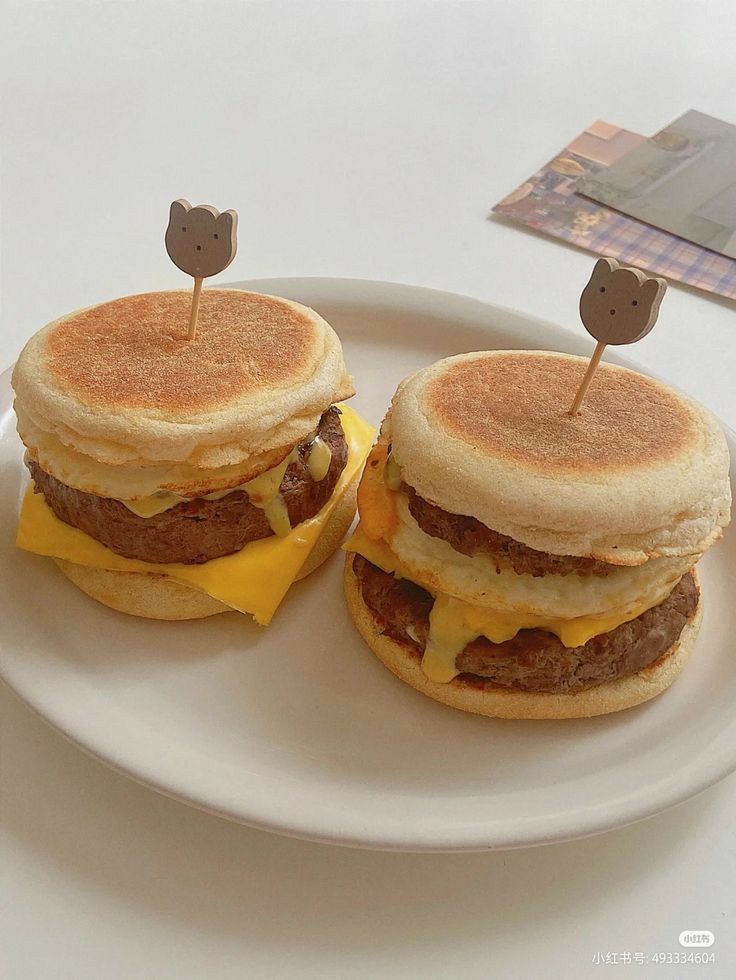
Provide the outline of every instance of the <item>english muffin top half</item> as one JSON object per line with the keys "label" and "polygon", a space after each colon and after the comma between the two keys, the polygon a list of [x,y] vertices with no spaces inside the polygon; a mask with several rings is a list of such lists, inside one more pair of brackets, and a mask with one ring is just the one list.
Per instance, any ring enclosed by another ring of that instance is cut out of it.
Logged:
{"label": "english muffin top half", "polygon": [[570,417],[567,410],[587,365],[586,359],[552,352],[496,351],[461,354],[414,373],[399,386],[383,429],[403,478],[421,497],[452,513],[470,516],[532,548],[558,555],[584,556],[619,565],[639,565],[653,557],[699,555],[719,537],[730,516],[729,453],[718,422],[704,407],[654,380],[615,365],[601,364],[579,415]]}
{"label": "english muffin top half", "polygon": [[202,294],[196,338],[186,339],[191,294],[186,291],[158,292],[125,297],[67,315],[32,336],[21,354],[13,374],[19,435],[46,472],[79,489],[108,496],[137,497],[162,488],[182,493],[207,492],[240,484],[279,463],[295,444],[313,432],[323,412],[333,403],[355,394],[336,333],[316,312],[289,300],[233,289],[207,289]]}

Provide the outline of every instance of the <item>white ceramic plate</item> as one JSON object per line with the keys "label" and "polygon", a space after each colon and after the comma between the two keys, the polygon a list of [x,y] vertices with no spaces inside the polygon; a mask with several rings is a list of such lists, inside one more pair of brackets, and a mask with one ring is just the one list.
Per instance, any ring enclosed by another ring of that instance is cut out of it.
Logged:
{"label": "white ceramic plate", "polygon": [[[270,628],[263,630],[243,616],[229,614],[198,622],[170,624],[138,620],[107,610],[75,589],[48,560],[16,551],[13,545],[17,507],[25,478],[12,413],[9,373],[0,378],[0,650],[3,677],[32,707],[76,743],[130,776],[181,800],[263,829],[339,844],[405,850],[465,850],[522,846],[592,834],[646,817],[701,791],[736,768],[736,666],[732,568],[736,567],[736,534],[730,533],[701,563],[706,615],[699,642],[682,678],[659,699],[621,714],[586,721],[552,722],[496,721],[465,715],[426,699],[394,678],[360,641],[342,604],[340,556],[291,591]],[[354,405],[371,420],[378,423],[399,380],[414,369],[454,352],[489,348],[551,348],[589,354],[585,338],[523,315],[459,296],[407,286],[351,280],[285,279],[238,284],[299,300],[319,310],[339,331],[359,392]]]}

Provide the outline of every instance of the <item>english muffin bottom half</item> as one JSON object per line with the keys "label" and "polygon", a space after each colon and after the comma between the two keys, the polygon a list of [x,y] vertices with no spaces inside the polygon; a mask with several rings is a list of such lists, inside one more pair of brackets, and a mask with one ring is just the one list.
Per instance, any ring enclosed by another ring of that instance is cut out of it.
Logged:
{"label": "english muffin bottom half", "polygon": [[728,451],[719,425],[704,408],[661,384],[629,370],[605,364],[598,371],[579,416],[567,412],[587,363],[583,358],[540,351],[496,351],[457,355],[418,372],[400,384],[368,461],[358,492],[359,525],[346,547],[344,586],[349,610],[365,642],[397,676],[429,697],[469,712],[507,718],[576,718],[616,711],[650,699],[669,686],[682,669],[697,634],[702,609],[695,564],[729,521]]}
{"label": "english muffin bottom half", "polygon": [[17,539],[19,547],[50,557],[79,588],[110,607],[147,618],[190,619],[231,610],[252,614],[258,622],[267,625],[292,582],[311,572],[337,548],[353,518],[358,477],[374,432],[344,401],[355,393],[336,333],[316,312],[289,300],[233,289],[205,289],[202,294],[196,338],[187,339],[189,292],[175,291],[129,296],[65,316],[39,331],[24,348],[14,370],[15,410],[32,482],[22,506]]}

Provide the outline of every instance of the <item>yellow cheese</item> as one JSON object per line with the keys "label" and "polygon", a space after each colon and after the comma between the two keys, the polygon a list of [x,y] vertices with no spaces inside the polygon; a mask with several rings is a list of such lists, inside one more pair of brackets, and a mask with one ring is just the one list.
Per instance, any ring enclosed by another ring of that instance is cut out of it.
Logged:
{"label": "yellow cheese", "polygon": [[510,614],[469,604],[441,593],[436,596],[430,615],[430,630],[422,666],[424,672],[432,681],[447,682],[459,673],[455,666],[456,657],[468,643],[482,635],[494,643],[502,643],[513,638],[521,629],[542,629],[555,634],[566,648],[574,648],[583,645],[595,636],[609,632],[646,611],[648,604],[623,612],[619,611],[608,615],[578,617],[573,619],[546,618],[522,614]]}
{"label": "yellow cheese", "polygon": [[263,507],[277,495],[286,472],[289,466],[298,456],[298,448],[294,448],[288,456],[275,467],[266,471],[245,484],[240,489],[246,491],[252,504],[258,507]]}
{"label": "yellow cheese", "polygon": [[402,482],[402,477],[400,468],[393,454],[391,452],[387,458],[384,470],[384,480],[389,490],[396,492],[400,489]]}
{"label": "yellow cheese", "polygon": [[153,564],[121,557],[78,529],[70,527],[56,518],[41,494],[36,494],[29,488],[22,507],[16,542],[19,547],[38,554],[63,559],[77,564],[113,570],[161,574],[200,590],[239,611],[252,614],[259,624],[267,625],[297,575],[347,486],[360,470],[371,446],[376,431],[348,406],[341,406],[341,420],[348,447],[348,460],[332,495],[318,515],[300,524],[284,537],[271,537],[250,543],[238,553],[197,565],[175,564]]}
{"label": "yellow cheese", "polygon": [[384,571],[395,575],[400,578],[409,577],[400,560],[384,541],[369,537],[365,530],[362,519],[351,536],[342,546],[344,551],[359,554]]}
{"label": "yellow cheese", "polygon": [[280,537],[286,537],[292,531],[287,505],[282,495],[278,492],[273,498],[262,504],[254,504],[262,509],[271,528],[274,534]]}
{"label": "yellow cheese", "polygon": [[[283,537],[289,534],[291,527],[287,506],[279,491],[287,469],[298,458],[299,450],[296,446],[289,455],[277,465],[244,484],[205,494],[197,498],[188,498],[172,492],[160,491],[147,497],[121,500],[124,505],[135,514],[146,519],[160,514],[182,503],[195,499],[215,500],[221,499],[236,490],[247,492],[251,504],[263,511],[274,534]],[[317,435],[312,442],[306,466],[311,478],[318,482],[326,477],[331,461],[330,447]]]}
{"label": "yellow cheese", "polygon": [[[146,497],[135,499],[125,499],[119,500],[132,512],[143,518],[150,518],[166,511],[183,502],[188,501],[193,498],[183,497],[177,494],[165,491],[161,491]],[[204,499],[213,500],[222,498],[237,488],[230,488],[204,495]]]}
{"label": "yellow cheese", "polygon": [[329,446],[324,442],[320,436],[316,436],[312,442],[307,462],[307,469],[313,481],[318,482],[324,479],[329,469],[332,455]]}
{"label": "yellow cheese", "polygon": [[[150,518],[191,499],[217,500],[222,498],[236,490],[246,491],[251,503],[264,511],[273,532],[281,536],[288,534],[291,528],[285,503],[279,496],[279,490],[288,466],[298,457],[298,447],[295,447],[289,455],[277,465],[238,487],[232,487],[202,495],[201,498],[188,498],[172,492],[160,491],[147,497],[131,500],[125,499],[121,501],[129,510],[143,518]],[[329,463],[329,447],[323,446],[327,450]]]}
{"label": "yellow cheese", "polygon": [[242,488],[247,492],[250,503],[263,511],[274,534],[284,538],[292,531],[287,508],[284,500],[280,493],[280,487],[287,469],[298,458],[298,447],[295,447],[292,451],[281,463],[245,484]]}
{"label": "yellow cheese", "polygon": [[[544,629],[558,636],[564,646],[571,648],[582,646],[594,636],[609,632],[624,623],[636,618],[652,606],[649,602],[623,610],[617,610],[605,615],[579,617],[572,619],[545,618],[529,613],[508,613],[467,603],[446,594],[433,592],[435,599],[430,615],[430,629],[422,664],[423,671],[431,680],[444,683],[453,679],[458,672],[455,666],[456,657],[468,643],[480,636],[485,636],[493,643],[501,643],[511,639],[522,629]],[[411,575],[398,558],[384,542],[370,539],[359,525],[352,537],[343,546],[344,550],[360,554],[376,566],[401,578],[411,579]]]}
{"label": "yellow cheese", "polygon": [[164,512],[182,502],[185,499],[164,491],[134,500],[129,500],[125,499],[120,501],[133,513],[142,518],[150,518]]}
{"label": "yellow cheese", "polygon": [[[237,490],[247,492],[251,504],[263,510],[273,533],[284,538],[290,532],[291,526],[287,507],[279,492],[286,470],[298,458],[299,450],[297,445],[289,455],[276,466],[243,484],[191,498],[167,491],[159,491],[149,496],[136,499],[124,499],[120,500],[130,511],[143,518],[152,518],[182,503],[195,499],[218,500]],[[306,465],[311,478],[319,483],[326,476],[331,463],[331,449],[320,437],[316,436],[312,442]]]}

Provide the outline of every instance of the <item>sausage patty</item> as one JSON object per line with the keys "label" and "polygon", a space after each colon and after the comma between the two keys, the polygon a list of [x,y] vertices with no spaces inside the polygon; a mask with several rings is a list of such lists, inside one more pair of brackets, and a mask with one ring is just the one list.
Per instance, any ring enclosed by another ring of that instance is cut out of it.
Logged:
{"label": "sausage patty", "polygon": [[[541,629],[520,630],[513,639],[495,645],[484,636],[471,641],[456,658],[460,680],[481,687],[491,685],[533,692],[572,693],[636,673],[654,662],[670,649],[697,608],[699,594],[692,573],[687,573],[663,602],[634,619],[575,648],[566,648],[556,635]],[[421,659],[429,630],[429,616],[434,600],[428,592],[408,580],[398,579],[373,565],[359,555],[354,555],[353,566],[363,600],[373,614],[382,632],[403,645],[414,656]]]}
{"label": "sausage patty", "polygon": [[489,528],[475,518],[449,513],[420,497],[412,487],[403,483],[402,490],[407,494],[410,512],[421,529],[429,535],[445,540],[457,551],[466,555],[487,554],[494,558],[507,560],[517,573],[540,577],[546,574],[566,575],[572,573],[604,576],[616,570],[616,566],[589,557],[563,556],[537,551],[514,539]]}
{"label": "sausage patty", "polygon": [[[150,518],[139,517],[116,499],[101,497],[69,487],[48,474],[35,462],[29,461],[28,465],[34,481],[34,491],[42,493],[56,516],[64,522],[85,532],[119,555],[152,563],[200,563],[239,551],[250,542],[271,536],[273,532],[263,511],[251,504],[245,491],[236,490],[219,499],[193,498]],[[300,445],[298,459],[289,465],[280,486],[292,527],[316,515],[331,496],[347,461],[348,450],[337,407],[332,406],[322,415],[316,432],[332,451],[328,473],[319,481],[312,480],[306,465],[311,449],[311,441]]]}

